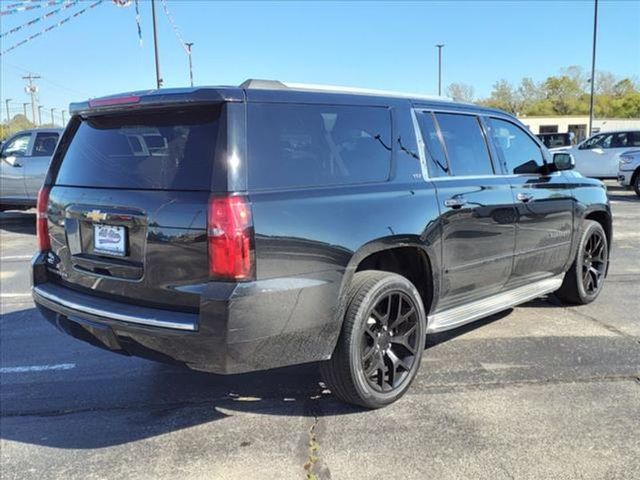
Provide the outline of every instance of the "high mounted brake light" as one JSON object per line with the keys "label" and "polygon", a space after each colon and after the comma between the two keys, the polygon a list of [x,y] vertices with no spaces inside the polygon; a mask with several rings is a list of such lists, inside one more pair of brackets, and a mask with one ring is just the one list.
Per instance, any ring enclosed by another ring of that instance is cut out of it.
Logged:
{"label": "high mounted brake light", "polygon": [[89,105],[91,108],[118,105],[131,104],[140,102],[140,97],[131,95],[129,96],[90,100]]}
{"label": "high mounted brake light", "polygon": [[38,245],[40,252],[45,252],[51,250],[48,227],[48,206],[50,187],[44,186],[38,191],[37,202],[37,208],[36,229]]}
{"label": "high mounted brake light", "polygon": [[212,278],[235,281],[253,279],[255,271],[254,232],[250,205],[246,197],[236,196],[227,196],[223,197],[212,197],[209,202],[208,219],[208,239],[209,273]]}

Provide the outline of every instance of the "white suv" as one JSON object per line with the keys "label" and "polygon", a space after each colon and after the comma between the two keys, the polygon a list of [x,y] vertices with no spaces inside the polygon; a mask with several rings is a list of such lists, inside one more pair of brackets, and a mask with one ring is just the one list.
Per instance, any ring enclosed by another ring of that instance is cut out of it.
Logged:
{"label": "white suv", "polygon": [[618,182],[623,186],[633,188],[636,194],[640,197],[640,150],[632,150],[624,153],[620,156],[618,176]]}
{"label": "white suv", "polygon": [[595,134],[576,146],[551,149],[551,152],[562,151],[573,154],[575,161],[575,170],[587,177],[604,178],[617,178],[620,155],[634,148],[640,148],[640,130],[634,131],[612,131]]}

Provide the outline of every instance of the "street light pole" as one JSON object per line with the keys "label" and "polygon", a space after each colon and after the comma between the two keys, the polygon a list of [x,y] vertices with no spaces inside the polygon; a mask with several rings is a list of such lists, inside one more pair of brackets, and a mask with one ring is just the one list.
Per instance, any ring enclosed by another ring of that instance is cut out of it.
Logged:
{"label": "street light pole", "polygon": [[55,108],[51,108],[50,110],[51,116],[51,122],[52,126],[55,125],[54,120],[54,112]]}
{"label": "street light pole", "polygon": [[12,99],[9,98],[5,100],[6,109],[7,121],[7,127],[9,126],[10,118],[9,107],[9,103]]}
{"label": "street light pole", "polygon": [[27,117],[27,105],[29,105],[29,103],[27,102],[23,102],[23,111],[25,119],[29,119]]}
{"label": "street light pole", "polygon": [[442,80],[442,48],[446,45],[442,44],[438,44],[434,45],[438,48],[438,95],[441,96]]}
{"label": "street light pole", "polygon": [[597,26],[598,4],[598,0],[595,0],[594,5],[594,13],[593,36],[592,58],[591,81],[590,103],[589,118],[589,136],[592,136],[593,126],[594,102],[595,76],[596,50],[597,34]]}
{"label": "street light pole", "polygon": [[161,88],[163,82],[160,73],[159,58],[158,47],[157,28],[156,15],[155,4],[155,0],[151,0],[152,12],[153,33],[154,43],[155,61],[156,75],[156,79],[157,89]]}
{"label": "street light pole", "polygon": [[188,50],[189,70],[190,80],[190,84],[192,88],[194,84],[193,81],[192,56],[192,46],[195,44],[193,42],[187,43],[186,44]]}
{"label": "street light pole", "polygon": [[66,124],[66,120],[65,116],[66,114],[66,110],[62,110],[62,126],[64,127]]}
{"label": "street light pole", "polygon": [[38,105],[38,126],[42,126],[41,111],[43,107],[42,105]]}

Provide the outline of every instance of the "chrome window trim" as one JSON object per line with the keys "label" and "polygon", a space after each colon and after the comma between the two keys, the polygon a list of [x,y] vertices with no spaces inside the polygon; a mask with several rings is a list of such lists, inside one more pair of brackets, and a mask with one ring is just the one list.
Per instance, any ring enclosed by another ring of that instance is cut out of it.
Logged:
{"label": "chrome window trim", "polygon": [[426,150],[424,140],[419,123],[417,117],[415,109],[411,108],[411,113],[412,121],[418,146],[418,153],[420,160],[421,171],[424,181],[431,180],[428,169],[427,165]]}

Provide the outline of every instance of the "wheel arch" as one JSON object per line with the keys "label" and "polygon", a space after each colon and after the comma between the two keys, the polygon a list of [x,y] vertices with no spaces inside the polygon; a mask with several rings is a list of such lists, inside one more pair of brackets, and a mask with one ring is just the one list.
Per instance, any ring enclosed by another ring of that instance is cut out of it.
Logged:
{"label": "wheel arch", "polygon": [[[360,247],[352,256],[345,270],[340,288],[339,305],[337,310],[338,320],[341,326],[348,300],[347,295],[353,276],[357,272],[369,269],[387,271],[404,276],[414,283],[422,298],[426,313],[429,314],[438,299],[440,281],[439,274],[439,256],[435,245],[427,243],[417,235],[405,236],[384,237],[373,240]],[[416,262],[410,262],[412,258]]]}

